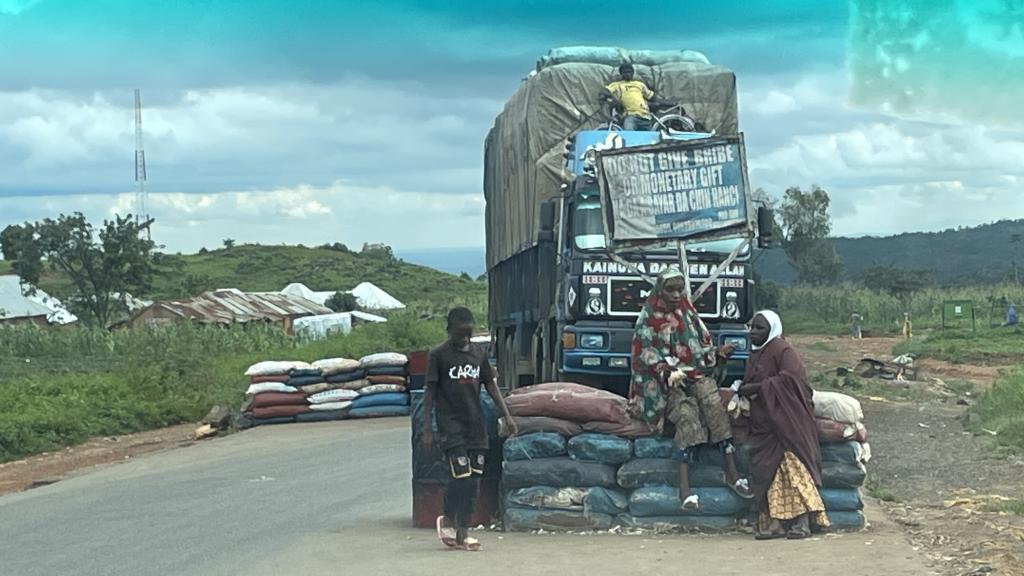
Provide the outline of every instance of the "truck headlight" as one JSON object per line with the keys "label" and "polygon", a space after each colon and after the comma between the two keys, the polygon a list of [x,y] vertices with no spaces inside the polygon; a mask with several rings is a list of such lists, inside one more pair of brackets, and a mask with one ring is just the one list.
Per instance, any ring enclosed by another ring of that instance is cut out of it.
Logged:
{"label": "truck headlight", "polygon": [[748,341],[747,337],[743,336],[724,336],[722,343],[725,345],[732,344],[735,348],[736,351],[741,352],[747,351],[748,347]]}
{"label": "truck headlight", "polygon": [[603,296],[600,288],[592,287],[588,291],[586,306],[586,312],[590,315],[603,315],[606,309]]}
{"label": "truck headlight", "polygon": [[605,338],[603,334],[582,334],[579,339],[579,347],[585,349],[600,349],[605,347]]}

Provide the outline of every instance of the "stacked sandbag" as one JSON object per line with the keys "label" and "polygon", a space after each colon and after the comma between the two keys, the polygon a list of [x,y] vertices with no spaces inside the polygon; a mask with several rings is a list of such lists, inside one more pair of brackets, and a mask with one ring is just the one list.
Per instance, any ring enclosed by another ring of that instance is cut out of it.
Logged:
{"label": "stacked sandbag", "polygon": [[[505,491],[505,529],[514,531],[547,530],[599,530],[614,526],[643,529],[716,531],[733,529],[742,521],[751,519],[750,502],[737,496],[727,485],[722,452],[705,446],[697,451],[688,469],[691,492],[700,496],[701,510],[684,512],[678,496],[678,461],[674,459],[676,449],[671,438],[654,437],[645,425],[629,420],[624,398],[577,384],[546,384],[515,390],[506,400],[520,435],[506,439],[503,448],[502,484]],[[857,441],[832,442],[823,437],[822,498],[835,529],[858,529],[865,525],[860,490],[867,474],[863,464],[871,457],[868,444]],[[749,446],[743,443],[747,417],[733,405],[736,444],[736,465],[742,476],[749,476],[750,464]],[[824,410],[818,420],[833,419],[843,413]],[[501,419],[498,429],[503,437],[509,437],[509,426]],[[723,406],[735,401],[732,394],[722,393]],[[856,430],[863,430],[862,413],[854,422]]]}
{"label": "stacked sandbag", "polygon": [[410,401],[408,389],[408,357],[398,353],[378,353],[363,357],[359,362],[359,369],[365,375],[358,390],[359,396],[353,400],[348,416],[352,418],[363,418],[397,416],[408,416],[410,412]]}
{"label": "stacked sandbag", "polygon": [[518,389],[505,400],[519,429],[519,436],[507,439],[503,446],[502,485],[504,491],[504,529],[513,531],[550,530],[606,530],[617,524],[617,517],[629,510],[629,493],[618,486],[616,476],[619,466],[633,458],[633,442],[627,436],[637,432],[649,434],[649,430],[637,428],[627,414],[625,400],[615,394],[572,383],[549,383]]}
{"label": "stacked sandbag", "polygon": [[250,384],[247,390],[247,398],[242,410],[254,425],[277,424],[295,422],[297,416],[313,412],[307,400],[307,393],[301,390],[296,384],[302,381],[303,374],[312,374],[315,369],[311,364],[299,361],[264,361],[250,366],[244,374],[250,378]]}
{"label": "stacked sandbag", "polygon": [[867,431],[864,425],[864,415],[860,403],[854,398],[837,392],[815,391],[813,398],[816,419],[818,424],[822,455],[823,488],[821,493],[830,521],[835,529],[846,530],[863,528],[866,523],[862,510],[861,490],[867,475],[866,465],[871,456],[870,446],[867,442]]}

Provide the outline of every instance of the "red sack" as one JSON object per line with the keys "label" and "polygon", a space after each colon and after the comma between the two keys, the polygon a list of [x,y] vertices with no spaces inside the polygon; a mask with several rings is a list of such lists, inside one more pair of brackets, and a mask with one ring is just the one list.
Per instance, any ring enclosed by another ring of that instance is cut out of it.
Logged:
{"label": "red sack", "polygon": [[626,399],[612,393],[575,384],[556,383],[531,387],[532,390],[510,395],[506,402],[512,416],[541,416],[579,422],[609,422],[623,424],[630,424],[631,420],[628,415]]}
{"label": "red sack", "polygon": [[263,392],[252,396],[252,407],[261,407],[280,406],[295,405],[308,406],[307,395],[300,393],[274,392]]}
{"label": "red sack", "polygon": [[406,386],[406,378],[402,376],[381,375],[379,376],[368,376],[366,379],[372,384],[384,384]]}
{"label": "red sack", "polygon": [[251,376],[251,383],[265,383],[269,382],[288,383],[289,377],[286,373],[281,375]]}
{"label": "red sack", "polygon": [[600,389],[585,385],[576,383],[562,382],[554,382],[550,383],[545,383],[516,388],[509,393],[510,396],[538,392],[571,391],[584,393],[595,392],[603,392]]}
{"label": "red sack", "polygon": [[[578,435],[583,432],[583,428],[577,423],[559,419],[546,417],[512,417],[517,425],[518,429],[520,435],[538,432],[549,432],[559,434],[567,438]],[[510,435],[504,418],[499,418],[499,434],[503,437],[507,437]]]}
{"label": "red sack", "polygon": [[582,423],[582,427],[585,432],[590,432],[608,434],[626,438],[634,438],[645,437],[654,435],[654,431],[649,426],[642,422],[636,421],[631,421],[625,424],[620,423],[600,422],[595,422]]}
{"label": "red sack", "polygon": [[867,431],[863,424],[859,423],[855,424],[849,424],[827,419],[818,418],[816,421],[818,428],[819,441],[822,443],[839,443],[853,441],[864,444],[867,440]]}
{"label": "red sack", "polygon": [[256,407],[252,409],[252,417],[262,419],[280,417],[289,417],[294,416],[312,411],[309,405],[274,405],[276,406]]}

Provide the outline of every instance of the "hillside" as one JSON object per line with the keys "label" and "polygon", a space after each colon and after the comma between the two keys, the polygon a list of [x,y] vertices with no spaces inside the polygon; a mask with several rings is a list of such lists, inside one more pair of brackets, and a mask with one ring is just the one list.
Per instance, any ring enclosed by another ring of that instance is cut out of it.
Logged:
{"label": "hillside", "polygon": [[[899,267],[934,270],[933,279],[942,285],[959,286],[996,283],[1013,279],[1013,261],[1024,263],[1024,242],[1010,242],[1013,234],[1021,234],[1024,241],[1024,220],[1014,220],[968,228],[932,233],[911,233],[888,237],[836,238],[833,242],[846,267],[845,280],[860,280],[864,269],[873,265],[893,265]],[[762,252],[756,261],[756,271],[766,279],[785,284],[795,282],[796,276],[781,248]]]}
{"label": "hillside", "polygon": [[[150,293],[136,295],[148,299],[184,298],[207,290],[221,288],[237,288],[244,291],[279,291],[291,282],[300,282],[317,291],[348,290],[365,280],[374,283],[417,311],[439,313],[456,304],[466,305],[479,312],[486,309],[487,283],[469,280],[378,254],[366,254],[328,249],[296,246],[272,246],[243,245],[191,255],[158,255],[158,271]],[[41,288],[59,297],[67,295],[71,288],[67,279],[58,275],[48,274],[41,283]],[[10,273],[10,263],[0,261],[0,273]]]}

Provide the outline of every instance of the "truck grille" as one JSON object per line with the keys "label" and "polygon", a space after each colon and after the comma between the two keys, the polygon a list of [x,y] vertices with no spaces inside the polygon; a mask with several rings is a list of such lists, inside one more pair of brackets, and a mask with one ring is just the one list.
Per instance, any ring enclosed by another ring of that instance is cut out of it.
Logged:
{"label": "truck grille", "polygon": [[[611,315],[621,316],[638,314],[652,291],[652,286],[641,278],[614,278],[609,280],[609,311]],[[719,292],[717,281],[694,303],[699,315],[709,317],[716,317],[719,312]],[[698,289],[703,280],[690,281],[693,290]]]}

